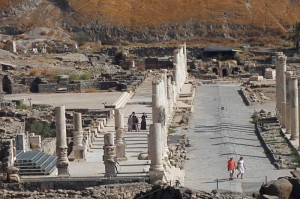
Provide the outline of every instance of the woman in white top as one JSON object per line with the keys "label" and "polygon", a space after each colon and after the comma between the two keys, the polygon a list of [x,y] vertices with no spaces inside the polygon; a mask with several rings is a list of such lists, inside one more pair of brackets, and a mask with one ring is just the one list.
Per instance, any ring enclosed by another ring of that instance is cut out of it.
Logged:
{"label": "woman in white top", "polygon": [[246,169],[245,166],[244,162],[243,157],[240,157],[240,158],[237,164],[237,168],[239,172],[237,175],[237,179],[241,173],[241,179],[243,179],[244,170]]}

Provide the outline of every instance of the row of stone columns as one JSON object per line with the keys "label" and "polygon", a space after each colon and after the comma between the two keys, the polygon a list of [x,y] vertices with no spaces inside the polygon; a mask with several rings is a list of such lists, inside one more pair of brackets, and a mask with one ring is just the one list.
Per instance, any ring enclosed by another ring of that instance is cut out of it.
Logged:
{"label": "row of stone columns", "polygon": [[178,93],[179,93],[183,85],[184,84],[188,74],[187,71],[187,57],[186,44],[184,44],[174,51],[173,66],[174,64],[174,73],[173,75],[176,87],[177,94]]}
{"label": "row of stone columns", "polygon": [[282,127],[286,128],[286,134],[291,134],[290,140],[296,140],[299,136],[299,117],[300,112],[299,107],[300,109],[299,102],[300,104],[299,97],[299,93],[298,91],[300,86],[298,83],[298,77],[294,75],[291,71],[286,71],[286,63],[287,57],[280,52],[276,54],[276,93],[277,97],[276,98],[276,108],[278,117]]}
{"label": "row of stone columns", "polygon": [[179,48],[174,51],[174,66],[173,77],[174,81],[172,81],[172,77],[167,77],[167,70],[161,70],[159,74],[157,74],[153,80],[152,85],[152,106],[153,124],[150,125],[148,137],[148,157],[151,161],[150,169],[149,173],[150,179],[152,183],[156,183],[164,178],[164,172],[169,170],[170,164],[168,158],[168,147],[167,143],[168,133],[168,129],[169,123],[173,113],[173,108],[176,102],[177,97],[181,89],[184,84],[187,77],[186,48],[185,44]]}

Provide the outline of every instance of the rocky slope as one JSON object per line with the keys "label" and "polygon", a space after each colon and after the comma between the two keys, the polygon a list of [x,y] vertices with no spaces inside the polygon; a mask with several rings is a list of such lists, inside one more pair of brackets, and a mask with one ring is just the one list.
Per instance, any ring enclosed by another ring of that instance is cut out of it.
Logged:
{"label": "rocky slope", "polygon": [[138,0],[134,1],[130,0],[118,1],[120,0],[88,0],[84,1],[78,0],[0,0],[0,33],[13,34],[19,34],[38,26],[44,26],[52,28],[61,27],[76,34],[83,32],[86,38],[91,41],[100,41],[103,43],[108,44],[127,41],[132,42],[154,42],[169,41],[175,39],[181,39],[194,40],[199,38],[242,38],[241,41],[245,38],[272,37],[285,36],[291,27],[296,21],[300,21],[300,0],[221,0],[189,0],[185,1],[175,0],[148,0],[150,1]]}

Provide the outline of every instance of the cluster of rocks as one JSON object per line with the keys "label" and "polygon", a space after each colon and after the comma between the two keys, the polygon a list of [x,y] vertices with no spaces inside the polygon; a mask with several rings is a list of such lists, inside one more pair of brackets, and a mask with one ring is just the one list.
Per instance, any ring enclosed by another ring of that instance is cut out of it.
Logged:
{"label": "cluster of rocks", "polygon": [[268,102],[270,99],[270,97],[266,96],[262,90],[260,89],[253,89],[249,87],[244,87],[241,89],[244,94],[247,98],[249,100],[250,104],[262,104]]}
{"label": "cluster of rocks", "polygon": [[262,185],[260,191],[259,191],[263,198],[286,199],[300,198],[300,191],[299,193],[300,185],[300,171],[298,170],[295,170],[290,172],[294,176],[292,177],[283,177],[276,179],[278,180],[273,180],[267,183]]}
{"label": "cluster of rocks", "polygon": [[[270,156],[272,160],[275,167],[279,169],[296,168],[297,166],[298,168],[300,163],[299,160],[300,159],[298,154],[293,147],[289,141],[288,138],[284,137],[282,133],[281,132],[280,126],[276,118],[273,118],[268,117],[261,119],[257,126],[257,130],[258,136],[261,140],[266,151]],[[263,112],[261,116],[265,116],[267,115]]]}
{"label": "cluster of rocks", "polygon": [[179,139],[179,143],[177,144],[170,144],[168,150],[169,148],[169,157],[170,163],[171,165],[176,167],[177,168],[184,169],[185,161],[187,159],[186,155],[186,151],[185,147],[186,143],[184,140],[185,139]]}
{"label": "cluster of rocks", "polygon": [[4,189],[0,189],[0,193],[3,197],[8,198],[27,198],[31,199],[38,198],[92,198],[115,199],[123,199],[138,198],[153,199],[155,198],[166,199],[170,198],[175,199],[231,199],[246,199],[257,198],[257,195],[253,195],[253,197],[251,193],[243,193],[245,194],[237,193],[233,193],[224,191],[216,190],[211,193],[205,192],[206,191],[195,190],[183,187],[178,187],[162,186],[154,186],[150,184],[146,183],[130,183],[126,184],[113,184],[90,187],[82,188],[81,190],[75,189],[47,189],[43,190],[25,189],[22,187],[17,188],[17,190],[10,189],[8,188]]}
{"label": "cluster of rocks", "polygon": [[5,139],[1,138],[0,143],[0,181],[5,182],[14,183],[18,183],[20,182],[20,178],[18,174],[19,171],[20,170],[15,167],[13,167],[13,164],[16,151],[15,150],[15,146],[14,148],[12,139]]}
{"label": "cluster of rocks", "polygon": [[27,190],[22,188],[18,191],[2,189],[0,191],[1,195],[6,198],[92,198],[115,199],[126,199],[133,198],[141,192],[147,192],[153,189],[151,184],[145,183],[131,183],[127,184],[114,184],[82,188],[81,190],[63,189],[49,189],[37,191],[38,190]]}

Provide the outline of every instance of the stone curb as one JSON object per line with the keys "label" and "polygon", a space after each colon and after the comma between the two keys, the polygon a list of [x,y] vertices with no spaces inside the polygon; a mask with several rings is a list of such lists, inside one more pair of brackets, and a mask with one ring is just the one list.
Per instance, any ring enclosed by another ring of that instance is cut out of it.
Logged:
{"label": "stone curb", "polygon": [[255,123],[255,132],[257,136],[258,137],[261,144],[264,149],[269,156],[269,157],[271,161],[273,165],[276,161],[275,157],[271,150],[266,143],[261,134],[260,128],[259,128],[257,123]]}
{"label": "stone curb", "polygon": [[238,92],[242,98],[246,106],[251,106],[252,104],[244,92],[244,90],[242,87],[239,91],[238,89]]}

